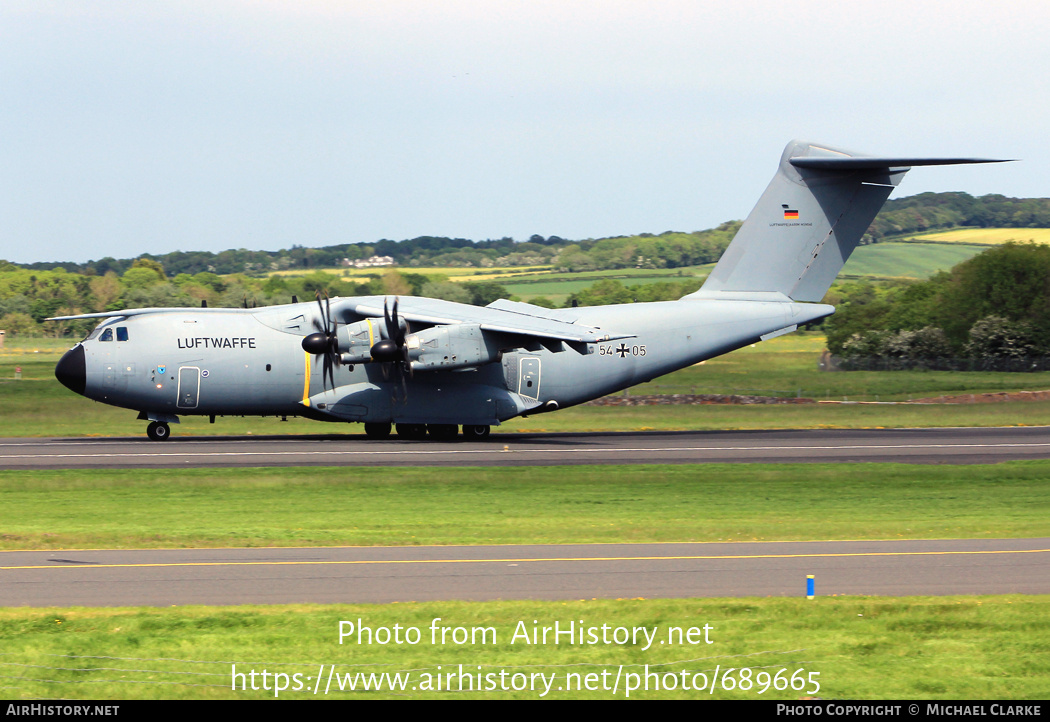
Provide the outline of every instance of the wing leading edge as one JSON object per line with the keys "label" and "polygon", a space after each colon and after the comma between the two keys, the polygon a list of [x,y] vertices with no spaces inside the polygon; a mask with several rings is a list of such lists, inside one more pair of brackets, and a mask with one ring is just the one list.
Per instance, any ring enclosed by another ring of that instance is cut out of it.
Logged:
{"label": "wing leading edge", "polygon": [[[482,331],[532,337],[572,343],[596,343],[620,339],[633,338],[635,334],[607,331],[601,328],[576,324],[554,318],[529,315],[505,308],[477,307],[454,302],[416,297],[400,297],[399,302],[399,315],[411,323],[429,326],[471,324],[478,324]],[[363,318],[382,318],[384,297],[375,296],[340,300],[339,311],[348,312]]]}

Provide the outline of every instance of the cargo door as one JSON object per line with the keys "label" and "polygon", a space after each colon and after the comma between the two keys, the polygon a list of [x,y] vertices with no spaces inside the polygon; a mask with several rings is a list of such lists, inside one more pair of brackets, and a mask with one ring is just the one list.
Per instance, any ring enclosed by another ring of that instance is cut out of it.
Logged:
{"label": "cargo door", "polygon": [[534,400],[538,400],[540,387],[540,359],[535,357],[520,358],[519,383],[518,393],[522,396]]}

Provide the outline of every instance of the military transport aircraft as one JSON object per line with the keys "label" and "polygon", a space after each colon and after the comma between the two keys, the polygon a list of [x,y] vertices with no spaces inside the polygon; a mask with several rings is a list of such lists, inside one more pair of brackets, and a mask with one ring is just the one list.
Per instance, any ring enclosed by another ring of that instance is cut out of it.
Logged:
{"label": "military transport aircraft", "polygon": [[490,427],[517,416],[553,411],[609,394],[750,344],[785,334],[835,312],[822,298],[888,196],[911,166],[995,162],[989,159],[872,157],[796,140],[787,145],[774,178],[700,290],[675,301],[552,310],[502,299],[483,308],[436,299],[367,297],[336,298],[255,309],[149,308],[60,317],[52,320],[100,318],[102,323],[61,358],[54,373],[66,387],[91,399],[138,411],[152,440],[166,440],[180,415],[243,415],[302,416],[325,421],[362,422],[368,437],[388,437],[393,423],[399,437],[451,439],[460,433],[477,440],[488,436]]}

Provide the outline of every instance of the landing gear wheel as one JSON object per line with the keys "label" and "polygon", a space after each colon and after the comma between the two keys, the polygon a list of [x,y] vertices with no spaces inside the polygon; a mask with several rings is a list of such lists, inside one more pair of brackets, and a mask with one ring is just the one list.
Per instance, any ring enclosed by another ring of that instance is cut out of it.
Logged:
{"label": "landing gear wheel", "polygon": [[147,428],[147,436],[154,441],[164,441],[170,439],[170,429],[168,424],[166,423],[154,421],[149,424]]}
{"label": "landing gear wheel", "polygon": [[429,436],[435,440],[453,440],[458,436],[459,430],[458,426],[453,424],[428,424],[427,429]]}
{"label": "landing gear wheel", "polygon": [[367,436],[372,439],[384,439],[389,438],[391,431],[391,425],[388,423],[364,423],[364,429]]}
{"label": "landing gear wheel", "polygon": [[491,427],[487,425],[463,425],[463,431],[464,437],[470,440],[483,440],[489,437]]}
{"label": "landing gear wheel", "polygon": [[421,440],[426,437],[427,429],[426,424],[396,424],[395,429],[398,437],[410,440]]}

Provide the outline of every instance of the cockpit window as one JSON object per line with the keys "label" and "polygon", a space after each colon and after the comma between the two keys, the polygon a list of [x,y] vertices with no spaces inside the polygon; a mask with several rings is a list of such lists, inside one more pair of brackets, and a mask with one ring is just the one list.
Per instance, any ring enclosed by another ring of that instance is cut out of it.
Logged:
{"label": "cockpit window", "polygon": [[128,341],[128,331],[127,327],[116,327],[117,335],[117,341]]}
{"label": "cockpit window", "polygon": [[101,327],[97,327],[89,333],[89,335],[83,340],[88,341],[94,339],[101,333]]}
{"label": "cockpit window", "polygon": [[106,328],[103,332],[99,338],[99,341],[104,342],[109,342],[113,340],[113,332],[112,328]]}

